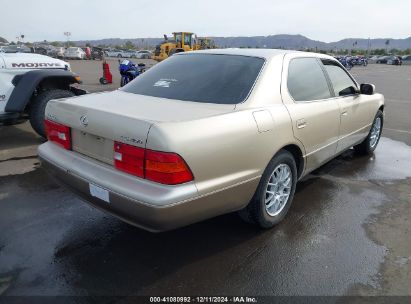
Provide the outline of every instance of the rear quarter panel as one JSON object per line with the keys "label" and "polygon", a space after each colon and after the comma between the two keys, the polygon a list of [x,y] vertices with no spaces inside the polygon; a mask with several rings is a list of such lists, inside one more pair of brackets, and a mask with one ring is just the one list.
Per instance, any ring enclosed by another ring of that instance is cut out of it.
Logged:
{"label": "rear quarter panel", "polygon": [[[156,150],[174,152],[182,156],[192,171],[200,195],[215,191],[254,179],[259,179],[269,162],[276,152],[293,138],[287,111],[282,104],[266,108],[260,108],[237,111],[231,113],[185,122],[154,124],[149,132],[146,148]],[[270,112],[271,122],[265,122],[265,132],[259,132],[253,112],[262,111]],[[250,200],[255,190],[245,200]]]}

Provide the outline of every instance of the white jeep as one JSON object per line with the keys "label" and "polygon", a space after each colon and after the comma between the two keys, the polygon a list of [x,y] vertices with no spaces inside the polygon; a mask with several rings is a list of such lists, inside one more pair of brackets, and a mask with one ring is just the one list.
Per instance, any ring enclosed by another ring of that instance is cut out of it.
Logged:
{"label": "white jeep", "polygon": [[44,113],[47,102],[52,99],[71,97],[77,95],[82,95],[87,92],[72,85],[80,82],[80,78],[70,70],[70,66],[67,62],[38,54],[24,53],[4,53],[0,52],[0,125],[16,124],[29,119],[34,130],[40,135],[45,137],[44,122]]}

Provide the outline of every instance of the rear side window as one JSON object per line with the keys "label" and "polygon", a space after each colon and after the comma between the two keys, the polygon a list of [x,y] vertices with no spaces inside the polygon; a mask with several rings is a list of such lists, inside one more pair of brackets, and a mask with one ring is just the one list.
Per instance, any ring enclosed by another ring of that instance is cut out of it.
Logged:
{"label": "rear side window", "polygon": [[317,59],[315,58],[295,58],[290,61],[287,82],[289,92],[295,101],[308,101],[326,99],[331,97],[330,89],[323,71]]}
{"label": "rear side window", "polygon": [[349,95],[354,92],[353,88],[358,88],[356,84],[347,73],[346,71],[342,69],[339,65],[331,60],[322,60],[323,63],[332,84],[334,90],[335,96],[342,96]]}
{"label": "rear side window", "polygon": [[236,104],[245,100],[249,94],[264,63],[263,59],[255,57],[251,57],[232,55],[190,54],[183,55],[175,55],[150,69],[121,89],[124,91],[137,94],[150,96],[196,102],[222,104]]}

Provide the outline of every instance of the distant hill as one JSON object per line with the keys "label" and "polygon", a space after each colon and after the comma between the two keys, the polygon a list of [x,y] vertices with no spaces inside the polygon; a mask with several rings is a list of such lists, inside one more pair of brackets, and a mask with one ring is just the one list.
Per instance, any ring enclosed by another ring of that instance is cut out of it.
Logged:
{"label": "distant hill", "polygon": [[0,43],[8,43],[8,41],[4,38],[0,37]]}
{"label": "distant hill", "polygon": [[[209,37],[215,40],[217,45],[221,47],[232,47],[273,48],[298,49],[317,48],[321,50],[350,49],[353,48],[353,43],[355,49],[367,49],[369,44],[371,49],[383,48],[387,47],[386,42],[388,39],[389,43],[388,48],[394,48],[403,50],[411,47],[411,37],[404,39],[397,39],[385,38],[377,39],[349,38],[334,42],[329,43],[313,40],[301,35],[285,35],[256,36],[246,37]],[[164,40],[163,38],[135,38],[131,39],[111,38],[106,39],[73,41],[77,45],[84,45],[88,43],[93,46],[102,45],[112,46],[124,44],[126,41],[130,41],[139,48],[152,48]]]}

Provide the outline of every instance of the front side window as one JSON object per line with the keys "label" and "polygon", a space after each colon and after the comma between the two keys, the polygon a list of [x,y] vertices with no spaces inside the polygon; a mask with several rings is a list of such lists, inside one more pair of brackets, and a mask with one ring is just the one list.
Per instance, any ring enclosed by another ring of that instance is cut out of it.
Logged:
{"label": "front side window", "polygon": [[324,73],[317,59],[315,58],[295,58],[290,61],[287,82],[289,92],[295,101],[310,101],[331,98],[331,93]]}
{"label": "front side window", "polygon": [[253,57],[232,55],[200,54],[186,54],[182,55],[174,55],[153,67],[122,88],[121,90],[132,93],[149,96],[181,100],[194,102],[223,104],[236,104],[245,100],[249,94],[264,64],[264,59]]}
{"label": "front side window", "polygon": [[177,43],[178,43],[182,41],[182,34],[181,33],[177,33],[176,35],[175,33],[175,39]]}
{"label": "front side window", "polygon": [[191,34],[185,34],[184,37],[184,44],[187,45],[191,45]]}
{"label": "front side window", "polygon": [[335,96],[342,96],[351,95],[355,93],[357,88],[356,84],[347,73],[344,69],[343,69],[335,62],[331,60],[322,60],[324,66],[326,70],[332,84],[334,90]]}

